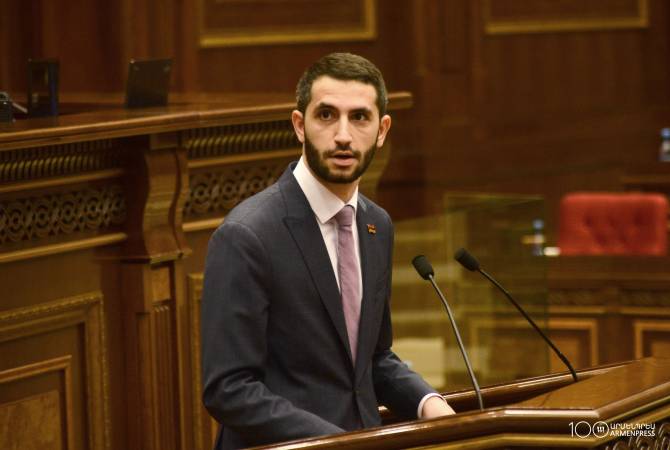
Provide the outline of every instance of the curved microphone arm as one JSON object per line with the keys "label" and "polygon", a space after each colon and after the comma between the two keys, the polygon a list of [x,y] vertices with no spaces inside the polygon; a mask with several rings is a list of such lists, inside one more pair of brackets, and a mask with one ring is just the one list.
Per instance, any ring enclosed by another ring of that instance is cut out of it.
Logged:
{"label": "curved microphone arm", "polygon": [[457,326],[450,307],[441,291],[435,282],[432,274],[428,274],[428,280],[430,281],[441,300],[445,308],[452,326],[452,328],[456,337],[458,345],[463,357],[471,380],[476,394],[480,410],[484,410],[484,406],[480,388],[475,376],[465,349]]}
{"label": "curved microphone arm", "polygon": [[546,335],[535,322],[512,297],[510,293],[491,276],[487,272],[480,268],[476,268],[479,272],[496,286],[526,319],[552,349],[555,353],[568,368],[574,381],[577,382],[578,378],[575,370],[571,364],[565,356]]}

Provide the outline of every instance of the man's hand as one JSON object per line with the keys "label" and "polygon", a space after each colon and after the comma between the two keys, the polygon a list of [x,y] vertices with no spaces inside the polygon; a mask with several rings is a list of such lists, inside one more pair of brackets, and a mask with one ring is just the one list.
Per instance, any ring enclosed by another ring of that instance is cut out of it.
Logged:
{"label": "man's hand", "polygon": [[421,419],[429,419],[449,415],[455,414],[455,412],[448,404],[443,398],[435,396],[427,399],[423,406],[422,410]]}

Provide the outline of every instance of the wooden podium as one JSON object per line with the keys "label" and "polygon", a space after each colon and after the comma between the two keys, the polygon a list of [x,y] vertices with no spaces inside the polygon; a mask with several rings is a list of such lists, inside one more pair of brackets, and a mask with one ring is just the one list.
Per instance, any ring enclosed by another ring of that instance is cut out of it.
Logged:
{"label": "wooden podium", "polygon": [[470,449],[527,448],[550,449],[566,448],[622,450],[633,449],[670,449],[670,359],[647,358],[630,362],[580,371],[578,383],[573,383],[570,374],[558,374],[523,380],[481,389],[486,409],[478,412],[473,391],[462,391],[444,395],[459,414],[441,419],[388,424],[382,427],[362,431],[309,439],[256,448],[269,449],[368,449],[373,450],[410,449]]}

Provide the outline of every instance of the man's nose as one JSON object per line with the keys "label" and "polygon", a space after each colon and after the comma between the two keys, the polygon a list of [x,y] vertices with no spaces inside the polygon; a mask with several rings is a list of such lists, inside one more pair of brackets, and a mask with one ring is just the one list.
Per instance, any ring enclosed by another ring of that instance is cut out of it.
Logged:
{"label": "man's nose", "polygon": [[336,134],[334,139],[339,148],[347,148],[351,145],[352,137],[349,128],[349,123],[348,118],[342,117],[338,122],[338,126]]}

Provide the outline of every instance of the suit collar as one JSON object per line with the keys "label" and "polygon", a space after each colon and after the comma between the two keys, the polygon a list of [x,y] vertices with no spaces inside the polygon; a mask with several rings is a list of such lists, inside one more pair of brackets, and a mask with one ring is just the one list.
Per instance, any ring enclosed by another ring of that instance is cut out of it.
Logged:
{"label": "suit collar", "polygon": [[292,173],[296,163],[291,163],[278,182],[286,207],[286,215],[284,222],[301,253],[314,284],[335,328],[342,345],[346,350],[351,361],[351,355],[339,288],[330,261],[325,244],[315,216],[309,205],[306,197]]}
{"label": "suit collar", "polygon": [[[293,175],[296,162],[290,164],[278,181],[286,207],[286,215],[284,222],[303,256],[308,270],[340,339],[351,360],[351,354],[339,289],[317,220],[304,193]],[[374,296],[373,291],[376,271],[372,267],[376,235],[368,233],[368,224],[372,223],[367,199],[359,194],[357,201],[356,223],[358,228],[360,257],[363,281],[363,290],[356,370],[356,381],[361,377],[366,365],[365,360],[369,360],[374,349],[375,338],[367,324],[372,320]]]}

